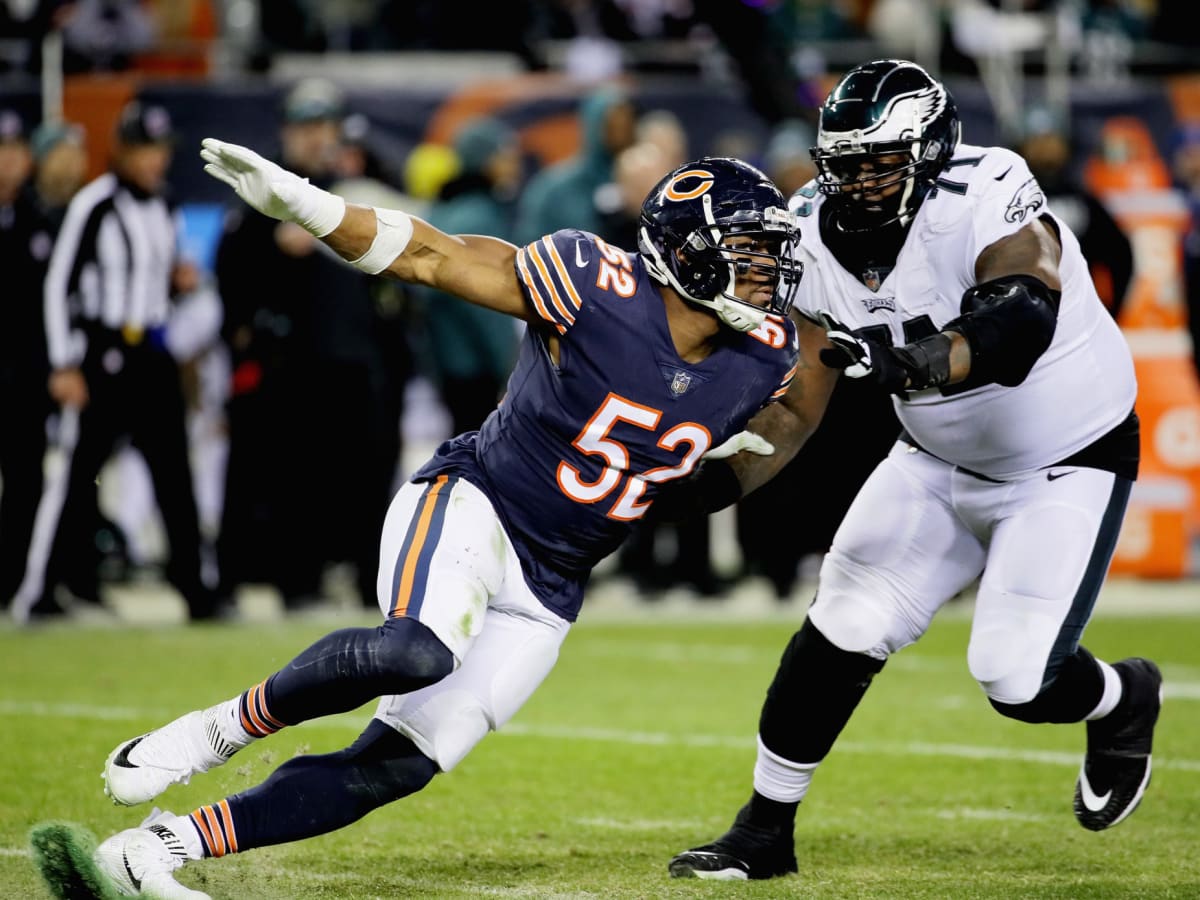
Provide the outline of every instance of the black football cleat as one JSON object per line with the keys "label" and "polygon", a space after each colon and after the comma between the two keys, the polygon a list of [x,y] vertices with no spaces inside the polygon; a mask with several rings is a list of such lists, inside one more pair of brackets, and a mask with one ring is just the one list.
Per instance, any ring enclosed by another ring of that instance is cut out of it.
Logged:
{"label": "black football cleat", "polygon": [[680,853],[669,862],[669,872],[672,877],[692,877],[715,880],[762,880],[798,872],[791,826],[785,832],[781,829],[752,824],[749,820],[749,803],[739,811],[730,830],[713,842]]}
{"label": "black football cleat", "polygon": [[1113,664],[1123,684],[1123,697],[1110,715],[1087,723],[1087,752],[1074,792],[1074,812],[1079,823],[1088,830],[1099,831],[1117,824],[1133,812],[1139,803],[1151,779],[1151,756],[1153,732],[1162,703],[1162,676],[1154,662],[1140,658],[1130,658]]}

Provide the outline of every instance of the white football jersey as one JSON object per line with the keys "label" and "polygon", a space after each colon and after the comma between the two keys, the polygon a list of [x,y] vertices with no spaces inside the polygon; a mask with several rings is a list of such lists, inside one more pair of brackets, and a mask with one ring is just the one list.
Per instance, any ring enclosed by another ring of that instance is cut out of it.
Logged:
{"label": "white football jersey", "polygon": [[[1014,388],[991,384],[965,391],[933,388],[895,398],[898,417],[912,438],[929,453],[969,470],[1003,481],[1052,464],[1088,446],[1126,419],[1135,405],[1136,385],[1131,354],[1125,338],[1098,297],[1076,238],[1056,217],[1062,243],[1060,270],[1062,297],[1053,341],[1022,383]],[[799,217],[806,270],[794,307],[809,318],[825,311],[852,330],[884,326],[895,346],[928,336],[959,316],[962,294],[975,283],[974,266],[982,250],[1047,212],[1045,197],[1022,157],[1004,148],[960,145],[916,215],[893,270],[885,273],[848,273],[823,243],[817,225],[819,207],[825,199],[812,183],[793,194],[789,206]],[[883,328],[867,334],[882,339]]]}

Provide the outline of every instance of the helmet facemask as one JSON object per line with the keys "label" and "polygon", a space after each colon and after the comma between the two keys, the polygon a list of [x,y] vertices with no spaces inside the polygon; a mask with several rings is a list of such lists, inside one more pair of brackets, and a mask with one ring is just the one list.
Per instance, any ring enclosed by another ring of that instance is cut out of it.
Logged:
{"label": "helmet facemask", "polygon": [[[904,227],[909,224],[932,187],[943,164],[940,158],[943,149],[934,141],[911,141],[869,145],[869,149],[850,148],[842,152],[817,147],[811,151],[819,173],[818,187],[838,208],[838,222],[846,230],[870,230],[898,222]],[[877,200],[868,200],[866,195],[880,193],[896,184],[900,189]],[[895,156],[903,157],[907,162],[880,161]]]}
{"label": "helmet facemask", "polygon": [[[723,324],[742,333],[759,327],[768,314],[786,315],[793,303],[803,268],[791,255],[791,245],[798,238],[795,220],[791,212],[778,207],[740,211],[719,220],[714,215],[710,195],[701,196],[705,223],[685,235],[660,223],[657,228],[668,239],[662,248],[651,239],[647,226],[652,224],[644,214],[639,242],[648,272],[657,280],[670,286],[687,301],[714,311]],[[737,279],[753,273],[766,275],[772,286],[771,300],[765,307],[737,297],[735,291]],[[726,246],[725,241],[734,236],[750,238],[746,245]],[[760,242],[769,243],[770,250],[751,249]]]}

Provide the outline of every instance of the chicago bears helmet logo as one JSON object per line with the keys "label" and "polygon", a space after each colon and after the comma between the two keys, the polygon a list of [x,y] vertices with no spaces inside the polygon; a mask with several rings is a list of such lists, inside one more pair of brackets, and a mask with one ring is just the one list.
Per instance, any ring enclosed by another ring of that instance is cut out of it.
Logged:
{"label": "chicago bears helmet logo", "polygon": [[[711,172],[701,169],[689,169],[678,174],[668,183],[664,191],[664,196],[668,199],[674,201],[685,201],[699,197],[706,193],[713,187],[715,180],[714,176]],[[698,181],[691,188],[681,184],[682,182]]]}

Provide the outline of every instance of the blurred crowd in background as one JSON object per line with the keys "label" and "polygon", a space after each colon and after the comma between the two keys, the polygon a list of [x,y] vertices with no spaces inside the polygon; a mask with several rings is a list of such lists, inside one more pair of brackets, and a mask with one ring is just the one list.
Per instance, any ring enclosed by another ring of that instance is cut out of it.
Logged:
{"label": "blurred crowd in background", "polygon": [[[123,105],[110,133],[0,100],[0,255],[6,276],[0,346],[0,600],[20,622],[102,609],[107,584],[163,577],[179,591],[192,620],[232,615],[243,587],[267,584],[290,612],[328,605],[334,590],[374,609],[378,534],[393,489],[434,442],[480,425],[501,397],[522,331],[512,321],[458,300],[367,276],[343,264],[303,230],[226,204],[209,260],[192,253],[169,175],[173,156],[186,153],[171,105],[137,98]],[[702,153],[738,155],[763,168],[788,196],[816,174],[809,157],[823,77],[874,56],[906,55],[939,72],[995,84],[1005,54],[1021,77],[1039,78],[1055,67],[1047,42],[1069,49],[1068,79],[1133,79],[1190,72],[1200,32],[1182,26],[1188,5],[1166,0],[943,0],[514,0],[507,2],[244,0],[0,0],[0,77],[24,83],[109,73],[222,81],[266,76],[290,58],[317,72],[334,55],[503,52],[528,72],[555,71],[580,84],[572,149],[552,162],[529,151],[513,123],[488,113],[464,117],[446,140],[388,145],[333,72],[276,79],[275,146],[257,148],[313,182],[355,202],[404,209],[451,233],[483,233],[522,243],[562,227],[581,227],[634,251],[641,200],[664,172]],[[710,599],[753,577],[784,602],[812,572],[857,488],[900,431],[888,398],[843,379],[819,433],[770,487],[743,500],[736,510],[737,567],[715,561],[710,521],[640,529],[602,575],[625,578],[647,603],[674,587]],[[1078,234],[1112,313],[1120,320],[1135,272],[1135,241],[1083,174],[1090,156],[1061,104],[1036,101],[1009,111],[996,133],[1028,159],[1053,208]],[[717,121],[703,147],[673,111],[639,102],[629,83],[663,74],[734,82],[765,127],[758,133],[721,132]],[[1169,186],[1189,211],[1179,244],[1190,329],[1200,325],[1200,121],[1161,135]],[[137,265],[129,215],[147,215],[164,209],[161,275],[140,307],[102,300],[114,270]],[[806,532],[782,525],[799,505],[825,511]],[[798,489],[804,468],[830,473],[817,488]],[[87,332],[88,348],[71,355],[72,332]],[[127,239],[116,252],[106,216]]]}

